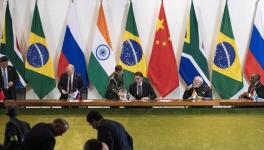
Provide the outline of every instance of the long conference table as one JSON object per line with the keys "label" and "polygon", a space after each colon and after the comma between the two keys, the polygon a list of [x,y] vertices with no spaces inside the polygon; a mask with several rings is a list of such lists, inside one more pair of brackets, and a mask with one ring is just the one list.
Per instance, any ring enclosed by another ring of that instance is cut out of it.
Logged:
{"label": "long conference table", "polygon": [[51,99],[47,100],[7,100],[3,103],[7,106],[15,105],[18,106],[69,106],[132,106],[141,107],[162,106],[245,106],[256,107],[263,106],[264,108],[264,102],[263,100],[255,101],[257,102],[250,100],[226,100],[222,99],[208,100],[197,100],[195,101],[191,100],[169,99],[164,99],[149,101],[122,101],[104,100],[100,99],[78,100],[64,101],[58,100]]}

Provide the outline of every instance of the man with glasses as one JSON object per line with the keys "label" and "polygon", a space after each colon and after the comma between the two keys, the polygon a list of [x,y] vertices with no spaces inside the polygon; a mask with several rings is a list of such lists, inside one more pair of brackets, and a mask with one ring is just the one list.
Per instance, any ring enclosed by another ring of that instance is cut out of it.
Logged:
{"label": "man with glasses", "polygon": [[140,72],[136,72],[134,75],[134,80],[135,82],[131,84],[129,88],[129,92],[133,97],[132,99],[140,100],[144,101],[151,100],[155,99],[157,97],[155,92],[150,84],[144,81],[143,74]]}

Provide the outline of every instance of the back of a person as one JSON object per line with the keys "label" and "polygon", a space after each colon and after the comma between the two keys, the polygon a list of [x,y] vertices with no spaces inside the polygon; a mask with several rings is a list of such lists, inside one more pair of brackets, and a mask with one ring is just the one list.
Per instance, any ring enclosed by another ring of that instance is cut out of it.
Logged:
{"label": "back of a person", "polygon": [[[6,147],[8,147],[9,150],[14,150],[19,148],[21,144],[24,140],[25,136],[30,132],[30,125],[26,122],[18,119],[14,117],[15,118],[10,118],[9,122],[6,125],[5,134],[5,138],[4,142]],[[16,139],[16,142],[10,140],[15,139]],[[13,137],[14,136],[16,137]]]}
{"label": "back of a person", "polygon": [[38,123],[33,127],[31,131],[26,137],[24,141],[21,146],[20,150],[46,150],[42,148],[46,145],[45,141],[49,140],[53,143],[55,144],[54,134],[53,133],[49,124],[45,123]]}
{"label": "back of a person", "polygon": [[[107,128],[111,131],[114,141],[114,146],[113,150],[132,150],[133,148],[133,142],[131,137],[126,131],[124,127],[118,122],[111,120],[104,119],[101,123],[100,126],[100,128]],[[109,147],[109,150],[111,150],[111,147]]]}

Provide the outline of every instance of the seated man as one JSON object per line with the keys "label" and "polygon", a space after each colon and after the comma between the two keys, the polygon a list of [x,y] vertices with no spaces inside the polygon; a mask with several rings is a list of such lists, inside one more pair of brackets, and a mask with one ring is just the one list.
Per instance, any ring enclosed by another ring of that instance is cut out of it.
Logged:
{"label": "seated man", "polygon": [[200,76],[196,76],[193,81],[193,84],[189,85],[186,89],[183,95],[183,99],[212,99],[212,90],[205,84],[203,84],[203,80]]}
{"label": "seated man", "polygon": [[260,81],[260,75],[258,74],[252,74],[250,78],[250,85],[247,92],[245,92],[241,95],[238,97],[241,99],[251,99],[264,98],[264,86]]}
{"label": "seated man", "polygon": [[61,94],[60,100],[61,99],[66,100],[68,99],[75,98],[77,97],[72,97],[76,94],[73,94],[79,91],[80,93],[84,87],[83,86],[83,81],[81,75],[75,72],[74,66],[71,64],[69,64],[66,68],[66,72],[61,75],[60,80],[58,84],[58,88]]}
{"label": "seated man", "polygon": [[123,70],[122,66],[118,65],[116,67],[115,65],[115,70],[109,77],[109,83],[105,94],[105,98],[107,99],[116,100],[120,100],[120,97],[122,97],[124,93],[123,94],[124,90],[123,74]]}
{"label": "seated man", "polygon": [[151,85],[148,83],[142,80],[145,78],[143,78],[143,74],[140,72],[136,72],[134,75],[134,79],[135,83],[132,83],[129,88],[129,93],[133,96],[132,99],[141,100],[152,100],[156,98],[157,97],[156,94],[153,89]]}
{"label": "seated man", "polygon": [[2,56],[0,59],[0,65],[1,69],[0,76],[0,87],[3,92],[4,92],[5,98],[5,99],[9,100],[10,99],[16,99],[16,90],[15,86],[18,81],[19,83],[19,78],[18,74],[13,66],[8,65],[9,59],[7,56]]}

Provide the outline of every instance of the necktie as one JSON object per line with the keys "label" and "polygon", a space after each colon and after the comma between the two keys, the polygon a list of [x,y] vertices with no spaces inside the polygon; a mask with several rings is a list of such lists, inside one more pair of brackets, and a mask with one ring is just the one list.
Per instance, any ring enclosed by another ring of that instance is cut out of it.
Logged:
{"label": "necktie", "polygon": [[69,90],[71,94],[72,91],[72,79],[70,75],[70,79]]}
{"label": "necktie", "polygon": [[136,86],[138,87],[138,96],[142,96],[142,86],[140,85]]}
{"label": "necktie", "polygon": [[8,89],[8,79],[7,78],[6,69],[3,69],[3,73],[4,87],[6,89]]}
{"label": "necktie", "polygon": [[67,90],[68,95],[71,91],[71,76],[68,76],[68,79]]}
{"label": "necktie", "polygon": [[254,98],[255,94],[254,96],[255,87],[253,85],[250,92],[250,98],[254,99]]}

